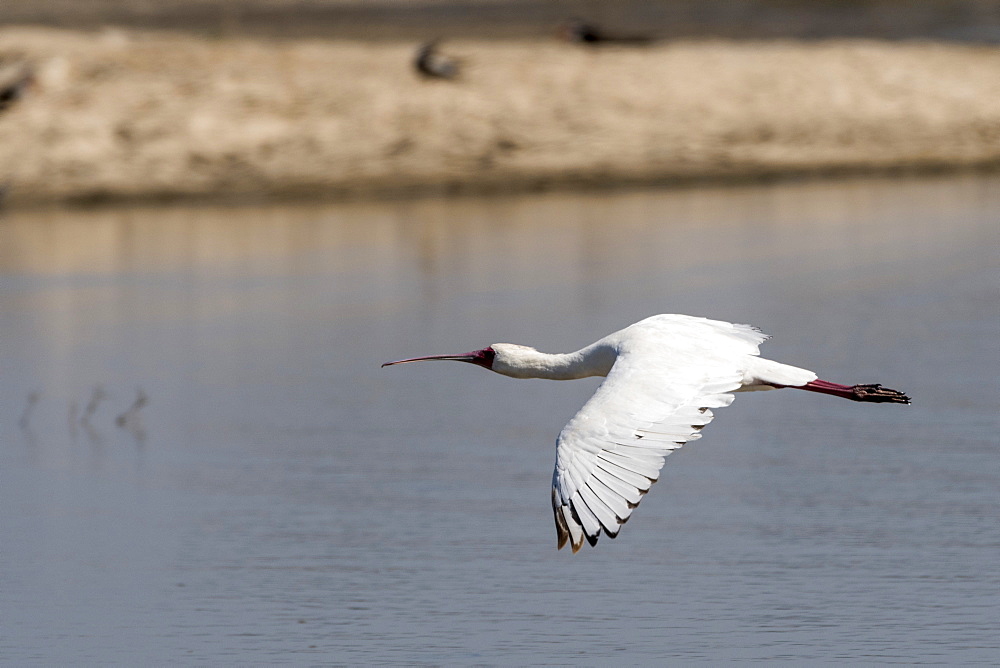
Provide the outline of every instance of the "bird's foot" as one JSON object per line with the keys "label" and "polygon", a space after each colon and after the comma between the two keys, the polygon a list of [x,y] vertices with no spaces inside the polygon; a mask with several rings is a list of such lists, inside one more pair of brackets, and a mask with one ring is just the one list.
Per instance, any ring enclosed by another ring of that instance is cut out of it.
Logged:
{"label": "bird's foot", "polygon": [[886,388],[879,384],[859,384],[851,387],[853,396],[848,397],[855,401],[882,403],[890,403],[911,404],[911,399],[907,395],[894,389]]}

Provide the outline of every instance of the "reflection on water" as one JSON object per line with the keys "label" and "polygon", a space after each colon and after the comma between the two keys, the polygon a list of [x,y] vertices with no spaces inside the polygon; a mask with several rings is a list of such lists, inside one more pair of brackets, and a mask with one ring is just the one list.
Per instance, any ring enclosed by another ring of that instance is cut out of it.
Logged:
{"label": "reflection on water", "polygon": [[[14,662],[137,662],[155,657],[194,662],[554,663],[755,660],[990,662],[1000,656],[994,623],[1000,616],[996,479],[999,181],[992,176],[947,179],[781,185],[773,187],[300,206],[9,212],[0,221],[0,519],[3,536],[0,654]],[[660,481],[618,539],[576,556],[556,552],[547,495],[555,435],[597,383],[518,382],[457,365],[379,370],[385,360],[514,341],[553,351],[573,349],[656,312],[683,312],[754,323],[775,336],[764,353],[845,382],[879,381],[913,395],[912,409],[863,405],[784,393],[739,397],[695,443],[672,456]]]}

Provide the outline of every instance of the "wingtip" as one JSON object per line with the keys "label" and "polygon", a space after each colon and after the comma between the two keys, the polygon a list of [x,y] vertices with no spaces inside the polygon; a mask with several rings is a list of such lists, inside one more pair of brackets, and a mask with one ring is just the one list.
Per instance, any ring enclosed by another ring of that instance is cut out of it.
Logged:
{"label": "wingtip", "polygon": [[551,491],[551,496],[553,512],[557,531],[557,549],[561,550],[566,544],[570,537],[570,532],[562,513],[556,488],[554,486]]}
{"label": "wingtip", "polygon": [[[569,533],[558,525],[558,520],[557,522],[557,549],[560,550],[565,546],[569,539]],[[557,513],[556,513],[558,518],[558,511]]]}

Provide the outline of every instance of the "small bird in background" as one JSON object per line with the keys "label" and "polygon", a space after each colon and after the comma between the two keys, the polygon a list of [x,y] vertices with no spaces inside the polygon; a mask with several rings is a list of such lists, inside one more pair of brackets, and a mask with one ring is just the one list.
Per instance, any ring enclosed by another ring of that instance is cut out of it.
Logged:
{"label": "small bird in background", "polygon": [[593,46],[604,44],[643,45],[651,43],[653,40],[650,36],[636,35],[612,34],[594,24],[578,18],[571,18],[558,25],[557,36],[564,41]]}
{"label": "small bird in background", "polygon": [[457,59],[444,55],[438,51],[440,39],[434,39],[420,45],[415,53],[413,64],[416,71],[424,78],[452,80],[459,76],[460,64]]}
{"label": "small bird in background", "polygon": [[665,457],[685,443],[700,438],[700,432],[714,417],[711,409],[729,406],[737,392],[794,388],[862,402],[910,404],[909,396],[877,384],[842,385],[818,379],[814,372],[759,357],[759,345],[769,337],[752,326],[681,315],[656,315],[634,324],[573,353],[549,354],[521,345],[499,343],[469,353],[411,358],[385,363],[382,367],[425,360],[450,360],[471,363],[510,377],[567,380],[595,376],[607,378],[558,436],[551,495],[559,549],[569,542],[576,553],[585,539],[593,547],[602,533],[614,538],[659,475]]}
{"label": "small bird in background", "polygon": [[0,113],[5,112],[25,96],[27,90],[36,82],[34,68],[25,62],[4,67],[0,71]]}

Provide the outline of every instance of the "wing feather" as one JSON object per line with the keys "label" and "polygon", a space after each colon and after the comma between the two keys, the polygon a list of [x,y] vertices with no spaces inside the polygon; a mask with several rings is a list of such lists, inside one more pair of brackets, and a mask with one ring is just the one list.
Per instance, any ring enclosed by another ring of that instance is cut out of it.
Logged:
{"label": "wing feather", "polygon": [[[633,506],[637,505],[642,495],[643,491],[632,485],[626,483],[604,468],[604,464],[599,460],[592,471],[592,475],[602,484],[617,495],[627,504]],[[626,517],[627,515],[618,515],[620,519]]]}
{"label": "wing feather", "polygon": [[577,522],[582,525],[585,536],[591,544],[595,544],[600,532],[600,522],[583,498],[579,489],[571,499],[570,506],[574,517]]}
{"label": "wing feather", "polygon": [[662,465],[663,455],[655,455],[651,457],[646,457],[641,454],[634,453],[630,456],[622,452],[625,448],[620,447],[613,451],[611,450],[601,453],[598,457],[618,466],[618,467],[643,478],[648,482],[656,481],[659,476],[659,471]]}
{"label": "wing feather", "polygon": [[700,430],[715,417],[710,409],[728,406],[733,400],[732,392],[741,386],[747,357],[757,355],[759,344],[768,337],[748,326],[681,316],[654,316],[602,340],[617,349],[617,359],[601,386],[559,434],[552,497],[560,547],[569,541],[576,552],[585,539],[594,546],[602,532],[614,538],[659,474],[666,456],[685,443],[700,438]]}
{"label": "wing feather", "polygon": [[621,518],[626,518],[630,515],[631,509],[625,498],[602,481],[599,476],[595,475],[588,481],[588,486],[609,509],[615,514],[616,521],[614,529],[617,529],[617,525],[621,523]]}
{"label": "wing feather", "polygon": [[598,520],[605,531],[611,530],[617,534],[617,529],[620,524],[615,514],[598,496],[588,484],[579,490],[581,497],[591,511]]}
{"label": "wing feather", "polygon": [[645,493],[656,480],[655,478],[650,478],[632,470],[626,466],[620,465],[608,459],[607,456],[613,453],[602,453],[595,463],[595,468],[600,468],[617,478],[627,485],[636,489],[641,493]]}
{"label": "wing feather", "polygon": [[584,538],[584,533],[580,524],[574,517],[572,509],[568,506],[560,506],[557,511],[565,522],[569,532],[573,553],[577,552],[582,546]]}

